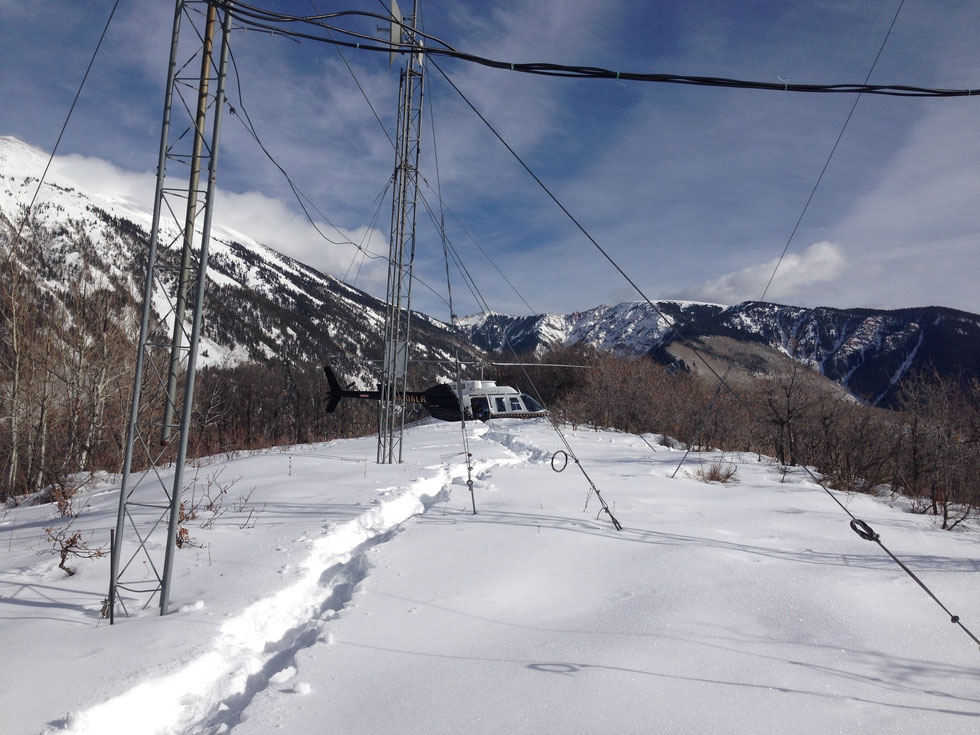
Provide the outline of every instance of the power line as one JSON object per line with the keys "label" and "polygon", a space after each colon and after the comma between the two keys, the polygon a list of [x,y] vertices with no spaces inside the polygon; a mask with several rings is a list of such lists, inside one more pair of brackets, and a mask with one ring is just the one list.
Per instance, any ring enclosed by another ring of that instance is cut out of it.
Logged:
{"label": "power line", "polygon": [[311,199],[301,192],[287,172],[272,155],[261,140],[251,120],[243,100],[240,76],[234,54],[230,48],[230,56],[235,76],[238,93],[238,105],[244,117],[238,115],[235,108],[231,107],[231,113],[241,121],[246,130],[272,164],[278,169],[285,179],[307,219],[321,237],[329,243],[335,245],[349,244],[358,247],[356,243],[345,237],[343,240],[334,240],[321,231],[303,201],[304,197],[321,218],[344,238],[342,231],[327,218],[313,203]]}
{"label": "power line", "polygon": [[[430,87],[429,92],[429,112],[433,144],[433,155],[435,164],[437,191],[440,207],[440,218],[438,226],[444,256],[450,323],[451,327],[462,337],[453,303],[452,279],[450,273],[448,239],[446,233],[438,155],[433,99]],[[475,501],[474,483],[472,475],[472,454],[469,447],[469,438],[466,431],[466,415],[463,404],[462,366],[459,355],[459,342],[454,342],[454,364],[456,376],[457,396],[460,406],[460,430],[467,470],[467,485],[469,489],[473,515],[477,513]],[[428,208],[423,195],[423,204]],[[427,81],[427,74],[422,78]]]}
{"label": "power line", "polygon": [[384,187],[375,199],[377,205],[371,219],[368,224],[362,239],[360,245],[356,250],[342,280],[346,283],[350,270],[353,266],[355,261],[360,257],[360,262],[351,285],[356,285],[362,267],[367,258],[366,253],[370,252],[366,243],[370,236],[371,231],[375,229],[384,202],[384,198],[388,191],[393,179],[389,178]]}
{"label": "power line", "polygon": [[[672,323],[657,305],[649,299],[639,287],[537,176],[437,64],[432,60],[433,65],[473,111],[515,158],[518,162],[606,259],[623,277],[657,314],[669,324]],[[882,543],[879,536],[862,520],[856,517],[809,467],[801,465],[803,470],[851,519],[850,526],[861,538],[875,542],[949,615],[951,622],[958,625],[973,640],[980,645],[980,641],[938,598],[921,580]],[[761,418],[725,378],[721,376],[695,346],[678,331],[677,339],[685,344],[735,399],[760,426],[766,426]],[[775,432],[769,431],[770,435],[778,447],[784,448],[785,442]],[[609,512],[608,508],[602,500],[604,509]],[[559,435],[563,436],[555,423]]]}
{"label": "power line", "polygon": [[[336,50],[354,81],[366,103],[367,103],[376,120],[393,148],[395,148],[395,143],[385,126],[374,106],[371,102],[366,92],[357,77],[353,69],[348,62],[339,45],[335,45]],[[313,6],[314,12],[319,12],[313,0],[309,0],[312,8]]]}
{"label": "power line", "polygon": [[119,5],[120,0],[116,0],[110,12],[109,16],[103,29],[69,109],[43,171],[39,179],[33,195],[12,241],[8,258],[12,258],[19,244],[23,229],[29,219],[31,213],[70,120],[103,42],[115,13]]}
{"label": "power line", "polygon": [[[547,416],[550,424],[564,447],[567,454],[573,460],[589,486],[589,492],[584,506],[587,510],[590,498],[594,493],[601,506],[600,513],[606,513],[616,530],[622,530],[622,526],[596,484],[577,456],[554,415],[548,411]],[[469,289],[485,316],[489,317],[491,313],[488,303],[451,242],[447,238],[445,242],[456,266],[463,275]],[[515,363],[520,369],[535,398],[542,406],[546,406],[536,385],[527,370],[526,363]],[[501,335],[507,348],[516,358],[519,354],[505,333]],[[424,198],[423,203],[430,216],[434,218],[434,214]]]}
{"label": "power line", "polygon": [[[774,267],[761,296],[757,301],[764,302],[775,277],[788,251],[830,164],[861,98],[859,93],[854,101],[819,175],[814,184],[798,218]],[[703,427],[713,409],[724,383],[720,382],[689,445],[687,450],[670,477],[676,476],[694,445],[698,440]],[[900,0],[899,4],[873,61],[865,78],[865,84],[869,81],[893,29],[904,4],[904,0]],[[742,354],[744,348],[739,344],[736,357],[728,364],[723,379],[728,377],[733,365]]]}
{"label": "power line", "polygon": [[[486,251],[472,233],[466,228],[461,219],[440,197],[440,208],[444,208],[450,215],[463,232],[484,257],[507,284],[528,309],[530,313],[537,313],[509,278]],[[435,192],[432,186],[425,177],[420,175],[423,182],[431,191]]]}
{"label": "power line", "polygon": [[[850,121],[861,98],[861,93],[857,94],[852,105],[823,167],[811,191],[780,255],[759,301],[764,301],[776,274],[818,189],[840,143]],[[904,4],[904,0],[900,1],[890,25],[882,41],[872,64],[865,78],[865,86],[874,71],[897,20]]]}
{"label": "power line", "polygon": [[[557,419],[552,413],[548,412],[548,420],[565,449],[567,456],[571,457],[588,484],[589,490],[585,503],[586,510],[593,493],[601,505],[600,513],[606,513],[616,530],[622,530],[622,526],[596,484],[578,458],[561,428]],[[474,279],[449,239],[445,235],[443,227],[443,244],[446,255],[452,257],[454,264],[463,276],[468,288],[485,316],[489,317],[491,313],[488,303]],[[519,366],[522,373],[537,401],[546,408],[540,392],[527,370],[526,362],[513,363]],[[441,225],[436,221],[435,212],[423,195],[422,200],[424,208],[438,230]],[[506,347],[516,358],[519,354],[504,332],[502,338]],[[447,281],[448,279],[448,261],[447,263]]]}
{"label": "power line", "polygon": [[[454,51],[451,45],[419,29],[415,29],[395,18],[389,12],[385,15],[364,11],[352,10],[321,14],[314,16],[300,16],[270,11],[235,0],[211,0],[212,4],[224,7],[243,23],[265,30],[273,31],[284,35],[321,41],[359,48],[369,48],[363,44],[344,42],[329,40],[295,31],[289,31],[266,24],[275,22],[288,23],[303,23],[322,28],[328,31],[336,31],[352,37],[377,42],[377,36],[357,32],[324,23],[323,20],[346,17],[360,17],[394,23],[404,29],[413,31],[415,35]],[[402,51],[421,50],[415,45],[399,45]],[[388,53],[392,50],[387,46],[382,49]]]}
{"label": "power line", "polygon": [[[787,81],[766,82],[711,76],[620,71],[593,66],[560,64],[544,62],[508,62],[459,51],[446,42],[432,36],[420,34],[437,45],[420,47],[379,42],[376,37],[324,23],[325,19],[356,16],[394,22],[392,17],[363,11],[348,11],[312,16],[295,16],[269,11],[239,2],[232,3],[227,0],[211,0],[224,8],[248,27],[294,38],[333,44],[359,50],[386,53],[417,53],[432,57],[453,58],[491,68],[529,74],[570,78],[601,79],[723,88],[805,93],[844,94],[869,94],[906,97],[960,97],[980,95],[980,88],[950,89],[901,84],[836,83],[832,84],[800,84]],[[366,41],[345,41],[281,27],[274,24],[303,24]]]}
{"label": "power line", "polygon": [[[441,191],[441,186],[439,175],[438,155],[435,149],[436,144],[435,125],[432,107],[430,102],[429,110],[433,136],[433,143],[438,191],[433,187],[425,176],[418,174],[424,184],[437,196],[439,202],[440,214],[439,222],[433,221],[441,237],[445,240],[445,219],[443,211],[447,211],[497,272],[511,288],[530,311],[534,312],[533,308],[504,273],[451,209],[445,203]],[[390,144],[394,149],[395,143],[384,124],[353,69],[340,49],[337,45],[338,53],[343,61],[357,87]],[[451,317],[454,318],[451,284],[448,280],[448,272],[447,275],[448,301]],[[386,13],[385,18],[395,20],[388,8],[379,0]],[[320,13],[313,0],[308,0],[315,13]],[[419,35],[425,35],[421,31]],[[361,271],[359,266],[358,273]],[[354,259],[351,263],[353,266]]]}
{"label": "power line", "polygon": [[461,98],[488,128],[491,132],[568,218],[616,270],[653,309],[669,324],[671,323],[663,313],[584,227],[496,130],[483,114],[472,103],[439,65],[432,61],[433,65]]}
{"label": "power line", "polygon": [[[230,111],[242,124],[265,155],[281,173],[285,179],[308,221],[320,237],[332,245],[351,245],[367,258],[389,262],[389,257],[370,252],[367,248],[345,236],[338,226],[334,225],[309,196],[300,190],[286,170],[274,157],[261,140],[251,120],[243,101],[240,76],[233,52],[229,45],[229,51],[238,92],[238,104],[243,116],[238,116],[236,108],[230,106]],[[325,234],[316,223],[306,205],[304,199],[317,214],[344,239],[336,241]],[[422,279],[413,274],[411,279],[428,290],[439,300],[446,304],[446,299],[436,290]],[[391,183],[390,177],[384,186],[385,191]]]}
{"label": "power line", "polygon": [[[784,82],[780,84],[753,82],[714,77],[696,77],[671,75],[622,73],[594,67],[574,67],[550,64],[510,64],[465,54],[449,49],[427,48],[421,51],[430,55],[445,55],[497,68],[509,68],[513,71],[553,76],[621,79],[626,80],[736,88],[826,93],[860,93],[902,96],[930,96],[949,97],[971,95],[978,90],[946,90],[898,85],[840,85],[801,85]],[[637,292],[664,320],[669,322],[661,311],[524,162],[438,65],[430,59],[439,72],[539,185],[610,263]],[[876,542],[949,615],[952,622],[957,624],[979,645],[980,640],[960,622],[916,575],[881,543],[880,538],[866,523],[853,515],[810,469],[804,466],[804,470],[851,518],[851,527],[861,538]],[[761,420],[727,382],[683,336],[678,336],[760,424]],[[391,46],[365,46],[291,32],[284,32],[288,35],[378,51],[391,52]],[[576,458],[578,465],[595,493],[617,529],[621,527],[595,485]],[[311,22],[309,18],[269,14],[270,20]],[[572,456],[571,449],[554,419],[553,425]],[[329,29],[355,36],[359,34],[323,25]],[[345,13],[331,14],[330,18],[358,14],[352,11]],[[404,51],[419,52],[418,47],[414,45]],[[447,251],[444,230],[442,225],[444,247]],[[277,29],[255,24],[270,31]],[[427,204],[431,216],[435,216]],[[376,14],[363,14],[376,17]],[[216,4],[225,5],[217,0]]]}

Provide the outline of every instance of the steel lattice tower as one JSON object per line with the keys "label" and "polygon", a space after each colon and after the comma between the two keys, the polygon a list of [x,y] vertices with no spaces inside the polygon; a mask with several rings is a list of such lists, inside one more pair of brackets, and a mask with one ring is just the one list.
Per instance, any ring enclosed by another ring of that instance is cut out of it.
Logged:
{"label": "steel lattice tower", "polygon": [[[178,537],[180,502],[189,436],[198,346],[201,332],[220,126],[223,108],[231,15],[227,8],[222,11],[202,0],[176,0],[163,114],[154,203],[146,266],[142,313],[120,497],[111,564],[110,609],[118,602],[125,612],[127,600],[144,609],[158,593],[161,614],[167,613],[175,547],[183,540]],[[167,164],[180,170],[181,185],[169,184]],[[182,26],[187,42],[180,44]],[[201,171],[207,176],[202,186]]]}
{"label": "steel lattice tower", "polygon": [[[401,462],[411,311],[412,270],[415,252],[415,236],[423,88],[422,54],[408,51],[405,65],[401,72],[394,179],[384,337],[384,354],[380,387],[377,462],[382,463]],[[421,43],[414,33],[419,4],[416,0],[413,15],[402,23],[396,2],[391,3],[394,20],[392,37],[402,45],[414,49]]]}

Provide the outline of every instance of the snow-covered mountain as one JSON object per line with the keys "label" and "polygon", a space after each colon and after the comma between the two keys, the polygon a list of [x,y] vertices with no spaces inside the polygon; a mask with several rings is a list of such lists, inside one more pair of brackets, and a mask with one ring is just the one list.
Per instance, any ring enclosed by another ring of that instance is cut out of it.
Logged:
{"label": "snow-covered mountain", "polygon": [[[342,375],[370,382],[372,370],[364,361],[379,358],[384,311],[383,301],[286,256],[217,222],[212,231],[201,360],[204,365],[233,364],[246,360],[286,360],[331,361]],[[85,189],[62,174],[52,173],[45,179],[18,255],[39,289],[64,306],[70,299],[67,292],[81,281],[93,289],[108,289],[135,309],[141,298],[151,217],[147,202],[139,203]],[[0,137],[0,248],[6,250],[35,189],[48,155],[11,137]],[[417,312],[412,319],[415,356],[446,360],[453,354],[454,334],[445,324]],[[159,253],[163,279],[177,269],[179,253],[164,249]]]}
{"label": "snow-covered mountain", "polygon": [[513,349],[518,352],[539,352],[546,347],[581,343],[626,353],[664,356],[664,349],[677,342],[679,335],[692,340],[721,336],[763,345],[787,355],[820,372],[868,403],[887,405],[895,396],[894,387],[905,377],[921,370],[934,370],[945,376],[980,377],[980,316],[944,307],[928,307],[894,310],[807,308],[749,301],[733,306],[677,301],[657,301],[659,312],[643,301],[602,307],[580,312],[519,317],[494,314],[467,318],[463,323],[474,344],[491,351]]}
{"label": "snow-covered mountain", "polygon": [[[657,301],[659,313],[644,302],[623,303],[570,314],[545,314],[532,316],[480,315],[462,320],[472,356],[481,351],[531,353],[552,345],[587,344],[601,349],[671,360],[670,347],[680,334],[695,341],[725,336],[785,354],[819,371],[866,402],[887,405],[895,399],[895,387],[903,377],[925,369],[959,377],[980,377],[980,316],[942,307],[893,310],[806,308],[751,301],[732,306],[683,301]],[[376,372],[366,361],[379,358],[384,307],[379,299],[286,256],[218,222],[213,229],[201,360],[204,365],[273,360],[332,362],[343,376],[370,385]],[[56,171],[47,178],[24,236],[32,246],[21,248],[21,258],[42,292],[65,304],[70,288],[80,282],[112,291],[134,311],[141,292],[150,217],[145,204],[85,189]],[[48,155],[11,137],[0,137],[0,249],[9,242],[47,160]],[[412,319],[415,358],[448,359],[457,335],[448,325],[419,313]],[[177,253],[162,251],[162,264],[176,268]]]}

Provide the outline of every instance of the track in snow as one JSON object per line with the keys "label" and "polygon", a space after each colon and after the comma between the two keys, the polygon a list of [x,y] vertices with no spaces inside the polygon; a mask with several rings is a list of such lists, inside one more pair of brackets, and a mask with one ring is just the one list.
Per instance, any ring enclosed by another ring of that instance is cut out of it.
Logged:
{"label": "track in snow", "polygon": [[[224,624],[211,649],[189,661],[178,664],[171,674],[140,682],[122,694],[86,710],[69,714],[44,732],[166,735],[189,732],[215,734],[225,732],[237,723],[256,694],[288,674],[298,652],[323,639],[324,628],[351,599],[358,583],[368,575],[367,550],[394,537],[400,524],[446,498],[449,486],[465,469],[465,465],[454,465],[441,468],[432,478],[419,479],[401,491],[393,491],[354,519],[327,527],[326,535],[316,541],[304,564],[303,574],[297,582],[257,601]],[[475,472],[484,472],[498,462],[476,462]],[[304,692],[304,682],[295,683],[294,691]]]}

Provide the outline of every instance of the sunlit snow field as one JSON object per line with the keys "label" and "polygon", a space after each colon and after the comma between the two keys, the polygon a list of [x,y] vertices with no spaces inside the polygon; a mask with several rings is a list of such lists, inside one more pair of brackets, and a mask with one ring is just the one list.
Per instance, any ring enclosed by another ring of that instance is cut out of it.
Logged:
{"label": "sunlit snow field", "polygon": [[[459,425],[434,423],[406,431],[403,465],[376,465],[374,437],[212,459],[195,470],[200,484],[230,484],[222,515],[206,530],[201,517],[187,526],[196,544],[178,551],[170,615],[160,618],[153,607],[110,625],[99,617],[108,582],[108,558],[73,561],[77,575],[67,578],[44,539],[44,527],[63,523],[52,506],[0,509],[0,732],[153,733],[592,733],[602,731],[641,733],[974,733],[980,731],[980,650],[878,547],[851,532],[846,513],[797,471],[785,475],[768,459],[736,455],[737,475],[732,484],[705,484],[693,475],[718,454],[692,455],[676,479],[669,479],[682,453],[634,436],[580,429],[567,436],[625,529],[614,530],[573,462],[559,475],[550,460],[561,445],[547,422],[506,420],[468,426],[478,514],[472,515]],[[980,631],[980,534],[973,528],[945,533],[927,517],[907,513],[899,500],[842,494],[842,503],[867,522],[969,628]],[[118,485],[106,480],[75,500],[77,529],[92,546],[106,543],[117,512]]]}

